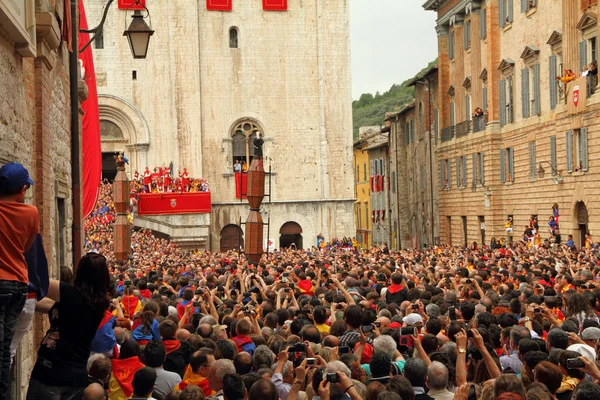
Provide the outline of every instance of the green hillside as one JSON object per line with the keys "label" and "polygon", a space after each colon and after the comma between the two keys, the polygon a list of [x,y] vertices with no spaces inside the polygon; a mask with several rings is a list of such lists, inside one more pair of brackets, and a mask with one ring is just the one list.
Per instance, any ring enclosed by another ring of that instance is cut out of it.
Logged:
{"label": "green hillside", "polygon": [[[414,87],[407,87],[408,79],[399,85],[395,84],[387,91],[382,94],[378,92],[374,95],[367,93],[361,95],[359,99],[353,101],[353,132],[354,142],[358,139],[359,126],[377,126],[382,124],[385,117],[385,112],[391,112],[398,111],[403,107],[414,99]],[[438,61],[434,60],[425,68],[418,73],[420,73],[426,70]]]}

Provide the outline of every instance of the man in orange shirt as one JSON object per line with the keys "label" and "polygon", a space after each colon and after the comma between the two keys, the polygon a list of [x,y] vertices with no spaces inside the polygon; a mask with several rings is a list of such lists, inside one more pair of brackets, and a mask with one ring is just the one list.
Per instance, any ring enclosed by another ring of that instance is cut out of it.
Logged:
{"label": "man in orange shirt", "polygon": [[0,343],[0,398],[8,398],[10,366],[11,362],[10,351],[10,346],[17,322],[27,299],[28,287],[28,267],[26,262],[25,255],[33,243],[39,231],[39,224],[38,211],[36,207],[24,204],[25,193],[34,184],[28,172],[20,163],[8,163],[0,168],[0,316],[0,329],[3,339]]}

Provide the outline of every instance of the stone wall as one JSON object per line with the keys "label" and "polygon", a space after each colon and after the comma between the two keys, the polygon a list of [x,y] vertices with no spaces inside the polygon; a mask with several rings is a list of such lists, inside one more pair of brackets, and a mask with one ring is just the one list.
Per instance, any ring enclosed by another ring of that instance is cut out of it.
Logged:
{"label": "stone wall", "polygon": [[[72,268],[72,252],[71,229],[72,223],[70,137],[70,98],[66,44],[60,42],[60,26],[55,16],[63,17],[63,1],[48,2],[40,0],[35,3],[39,27],[40,17],[49,29],[37,29],[37,56],[33,58],[23,58],[6,30],[0,25],[0,120],[0,164],[12,161],[20,162],[27,168],[35,184],[26,197],[26,202],[38,207],[40,218],[40,228],[49,264],[51,278],[58,278],[61,265]],[[35,361],[37,348],[47,326],[47,317],[36,315],[32,328],[23,340],[15,362],[15,374],[12,378],[14,394],[12,398],[25,398],[31,370]],[[59,202],[62,210],[58,209]]]}

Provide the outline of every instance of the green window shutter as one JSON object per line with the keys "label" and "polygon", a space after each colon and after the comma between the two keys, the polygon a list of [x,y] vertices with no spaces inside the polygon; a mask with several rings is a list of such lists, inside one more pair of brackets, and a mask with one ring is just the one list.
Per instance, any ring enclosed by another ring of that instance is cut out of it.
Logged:
{"label": "green window shutter", "polygon": [[586,40],[584,40],[579,43],[579,70],[582,71],[583,69],[587,64],[587,44]]}
{"label": "green window shutter", "polygon": [[502,183],[506,182],[506,160],[505,149],[501,149],[500,152],[500,182]]}
{"label": "green window shutter", "polygon": [[529,168],[530,178],[531,180],[535,180],[536,176],[536,143],[534,142],[530,142],[529,145]]}
{"label": "green window shutter", "polygon": [[455,123],[454,108],[454,102],[451,102],[450,105],[450,126],[453,127],[454,127]]}
{"label": "green window shutter", "polygon": [[456,157],[455,159],[456,171],[456,186],[459,187],[461,186],[460,178],[461,176],[460,161],[460,157]]}
{"label": "green window shutter", "polygon": [[451,187],[452,177],[451,159],[447,159],[447,166],[446,164],[447,174],[448,185],[449,189]]}
{"label": "green window shutter", "polygon": [[503,0],[499,0],[498,5],[498,15],[499,21],[498,19],[499,27],[501,28],[505,26],[506,20],[505,11],[503,3]]}
{"label": "green window shutter", "polygon": [[515,148],[512,147],[508,148],[508,165],[509,173],[511,178],[511,182],[515,180],[514,167],[514,149]]}
{"label": "green window shutter", "polygon": [[566,158],[566,166],[567,172],[572,172],[573,170],[573,161],[572,157],[573,151],[573,131],[569,130],[566,134],[566,153],[567,151]]}
{"label": "green window shutter", "polygon": [[449,37],[449,58],[450,60],[454,59],[454,32],[450,32]]}
{"label": "green window shutter", "polygon": [[475,152],[472,156],[472,183],[473,187],[475,187],[477,183],[477,155]]}
{"label": "green window shutter", "polygon": [[483,111],[486,111],[488,107],[488,90],[486,86],[484,86],[482,90],[482,95],[483,99],[482,103],[483,105]]}
{"label": "green window shutter", "polygon": [[556,82],[557,72],[556,68],[557,58],[555,54],[552,54],[549,58],[549,77],[550,99],[550,103],[551,109],[555,109],[558,101],[557,84]]}
{"label": "green window shutter", "polygon": [[482,185],[486,184],[485,183],[485,179],[484,162],[484,152],[480,152],[479,155],[479,180]]}
{"label": "green window shutter", "polygon": [[499,101],[500,121],[500,125],[502,126],[506,125],[507,121],[506,108],[506,81],[504,80],[500,80],[499,83]]}
{"label": "green window shutter", "polygon": [[533,67],[533,91],[534,89],[533,98],[534,102],[533,103],[533,108],[532,113],[535,115],[541,115],[541,108],[540,73],[540,64],[535,64]]}
{"label": "green window shutter", "polygon": [[527,12],[528,5],[528,1],[530,0],[521,0],[521,11],[522,13]]}
{"label": "green window shutter", "polygon": [[465,111],[466,109],[465,121],[469,121],[471,119],[471,115],[470,108],[471,110],[470,99],[470,95],[467,94],[465,97],[465,106],[466,104]]}
{"label": "green window shutter", "polygon": [[466,156],[462,156],[462,182],[463,186],[467,186],[467,161]]}
{"label": "green window shutter", "polygon": [[526,68],[521,70],[521,83],[522,117],[527,119],[530,115],[530,108],[529,85],[529,70],[530,69]]}
{"label": "green window shutter", "polygon": [[514,0],[508,0],[508,10],[507,14],[508,22],[511,23],[513,22],[513,4]]}
{"label": "green window shutter", "polygon": [[588,169],[588,128],[581,128],[580,131],[580,149],[581,167],[582,171],[587,171]]}
{"label": "green window shutter", "polygon": [[556,136],[551,136],[550,139],[550,162],[553,170],[552,172],[552,176],[554,176],[557,174],[553,171],[556,171],[557,167],[556,143]]}
{"label": "green window shutter", "polygon": [[440,188],[442,188],[442,190],[445,186],[445,160],[441,160],[440,163]]}
{"label": "green window shutter", "polygon": [[487,12],[485,8],[480,10],[480,39],[483,40],[486,38],[487,31],[486,26],[486,14]]}

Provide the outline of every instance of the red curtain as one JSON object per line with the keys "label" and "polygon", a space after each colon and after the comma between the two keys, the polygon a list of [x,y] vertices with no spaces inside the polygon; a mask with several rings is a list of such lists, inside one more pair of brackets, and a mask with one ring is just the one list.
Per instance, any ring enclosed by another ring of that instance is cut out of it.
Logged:
{"label": "red curtain", "polygon": [[140,10],[144,10],[144,5],[145,7],[146,0],[139,0],[139,4],[140,5],[136,4],[136,0],[118,0],[118,8],[121,9]]}
{"label": "red curtain", "polygon": [[382,176],[378,177],[380,178],[380,184],[379,188],[381,192],[382,191],[384,190],[384,177]]}
{"label": "red curtain", "polygon": [[270,11],[286,11],[287,9],[287,0],[263,0],[263,10]]}
{"label": "red curtain", "polygon": [[236,189],[236,198],[240,199],[241,198],[246,198],[247,188],[247,173],[236,173],[234,174]]}
{"label": "red curtain", "polygon": [[370,179],[370,189],[372,193],[374,190],[374,180],[372,176]]}
{"label": "red curtain", "polygon": [[232,0],[206,0],[206,4],[207,10],[216,11],[232,11]]}
{"label": "red curtain", "polygon": [[[82,107],[84,114],[82,120],[82,175],[83,197],[83,213],[84,217],[90,214],[96,203],[98,196],[102,171],[101,162],[100,125],[99,117],[97,88],[92,51],[92,46],[88,46],[86,50],[79,53],[79,58],[83,65],[85,71],[85,75],[84,79],[88,88],[88,98],[82,103]],[[83,1],[79,1],[80,29],[88,29],[88,25],[85,12]],[[80,45],[88,42],[90,37],[88,33],[79,33],[78,40]]]}

